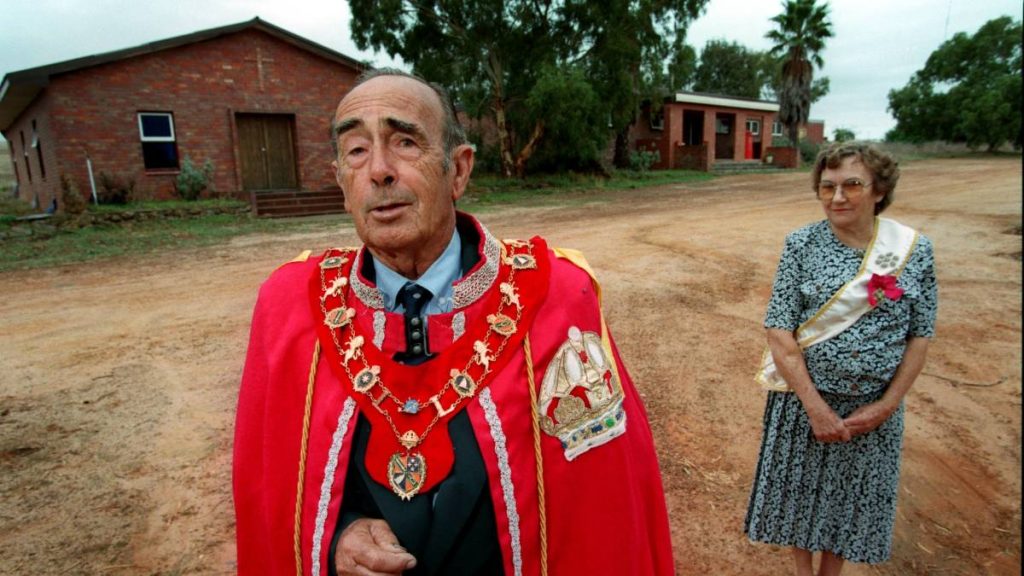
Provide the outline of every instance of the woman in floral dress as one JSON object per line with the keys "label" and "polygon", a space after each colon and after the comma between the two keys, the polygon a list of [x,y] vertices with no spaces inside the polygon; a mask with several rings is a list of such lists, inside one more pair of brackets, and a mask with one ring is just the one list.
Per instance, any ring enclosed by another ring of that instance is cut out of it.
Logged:
{"label": "woman in floral dress", "polygon": [[895,160],[872,146],[858,143],[835,143],[818,155],[813,172],[813,186],[827,219],[801,228],[787,235],[765,320],[769,352],[758,378],[770,390],[764,414],[762,444],[744,529],[750,539],[792,548],[796,575],[813,575],[812,552],[821,552],[819,576],[840,574],[844,561],[879,563],[890,558],[903,434],[904,397],[923,367],[936,316],[936,286],[931,242],[911,229],[877,215],[889,206],[900,173]]}

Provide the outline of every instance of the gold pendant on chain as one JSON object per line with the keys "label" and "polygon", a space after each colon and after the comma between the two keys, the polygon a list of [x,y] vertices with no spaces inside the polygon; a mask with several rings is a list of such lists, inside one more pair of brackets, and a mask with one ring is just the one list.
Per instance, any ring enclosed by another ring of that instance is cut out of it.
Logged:
{"label": "gold pendant on chain", "polygon": [[388,465],[388,479],[393,492],[400,498],[405,501],[411,500],[419,491],[424,483],[426,475],[426,461],[419,452],[407,452],[406,454],[396,453],[391,456]]}

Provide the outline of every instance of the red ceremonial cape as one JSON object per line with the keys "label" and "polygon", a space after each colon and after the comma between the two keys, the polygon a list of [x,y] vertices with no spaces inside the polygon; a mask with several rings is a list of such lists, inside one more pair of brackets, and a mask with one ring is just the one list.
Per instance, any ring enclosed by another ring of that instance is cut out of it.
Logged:
{"label": "red ceremonial cape", "polygon": [[[522,338],[501,353],[506,357],[465,405],[484,461],[507,575],[538,576],[543,573],[558,576],[599,574],[668,575],[674,572],[667,516],[653,442],[642,403],[605,327],[599,306],[598,285],[578,261],[545,251],[547,292],[535,302],[532,320],[516,327]],[[262,286],[254,315],[237,410],[233,476],[237,528],[238,572],[242,575],[326,574],[330,541],[342,501],[356,416],[370,416],[343,369],[335,368],[338,358],[318,335],[324,316],[311,313],[308,290],[322,260],[315,258],[283,265]],[[500,298],[499,281],[493,281],[473,307]],[[484,329],[468,314],[464,338],[469,342]],[[411,370],[444,370],[440,357]],[[464,368],[460,361],[444,368]]]}

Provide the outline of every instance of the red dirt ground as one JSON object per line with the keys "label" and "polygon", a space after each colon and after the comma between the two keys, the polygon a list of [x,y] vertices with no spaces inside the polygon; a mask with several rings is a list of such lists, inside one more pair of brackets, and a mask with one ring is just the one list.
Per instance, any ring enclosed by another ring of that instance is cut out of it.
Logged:
{"label": "red dirt ground", "polygon": [[[347,217],[322,234],[247,236],[218,247],[0,275],[0,498],[0,572],[7,574],[229,574],[234,572],[230,463],[233,415],[251,308],[261,279],[301,250],[355,243]],[[750,380],[764,343],[761,321],[785,233],[822,216],[803,173],[728,176],[706,183],[599,195],[599,201],[577,200],[560,207],[504,209],[482,216],[498,237],[546,236],[552,244],[584,250],[603,284],[607,317],[633,377],[646,400],[662,466],[679,574],[783,574],[790,568],[788,552],[747,542],[741,527],[758,449],[764,395]],[[850,565],[845,574],[1021,574],[1021,159],[928,160],[907,165],[889,215],[921,230],[934,241],[940,287],[939,323],[924,373],[908,395],[907,429],[893,559],[883,566]]]}

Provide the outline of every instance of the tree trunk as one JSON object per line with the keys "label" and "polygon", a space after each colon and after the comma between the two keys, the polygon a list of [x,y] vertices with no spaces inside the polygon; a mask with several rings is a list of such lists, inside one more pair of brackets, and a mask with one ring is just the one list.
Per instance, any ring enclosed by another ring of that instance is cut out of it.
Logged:
{"label": "tree trunk", "polygon": [[503,99],[499,96],[495,94],[494,103],[494,109],[498,135],[500,158],[502,175],[506,178],[512,178],[515,168],[515,163],[512,156],[512,143],[511,134],[507,127],[505,111]]}
{"label": "tree trunk", "polygon": [[796,150],[795,159],[796,166],[798,169],[802,161],[799,144],[799,123],[794,123],[787,125],[788,138],[789,137],[791,144]]}
{"label": "tree trunk", "polygon": [[525,174],[525,164],[535,151],[538,144],[544,133],[544,121],[537,121],[530,138],[518,155],[515,162],[515,174],[518,178],[522,178]]}
{"label": "tree trunk", "polygon": [[629,134],[631,126],[627,125],[623,129],[616,133],[614,146],[613,165],[617,168],[629,168]]}
{"label": "tree trunk", "polygon": [[485,69],[492,83],[492,89],[493,107],[498,135],[499,149],[502,175],[506,178],[510,178],[514,175],[515,165],[512,154],[512,139],[511,132],[508,128],[505,107],[505,97],[503,87],[503,76],[502,65],[494,51],[488,53]]}

